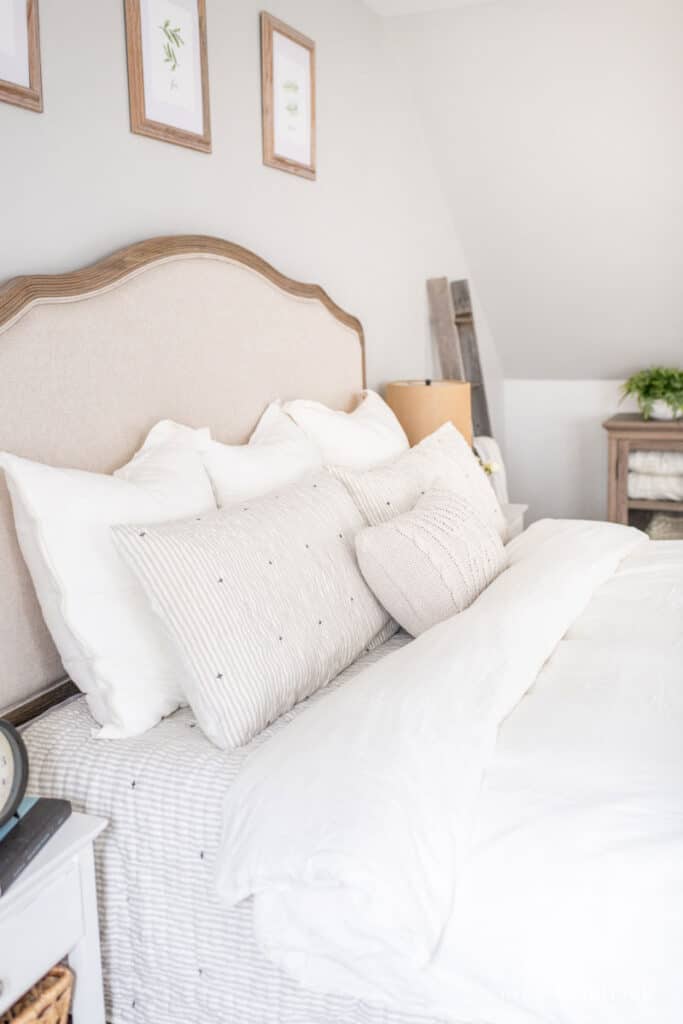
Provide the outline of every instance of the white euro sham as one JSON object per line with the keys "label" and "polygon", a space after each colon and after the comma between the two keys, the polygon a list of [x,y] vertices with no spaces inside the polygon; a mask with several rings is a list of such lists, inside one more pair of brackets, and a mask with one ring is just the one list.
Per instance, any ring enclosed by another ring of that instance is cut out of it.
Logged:
{"label": "white euro sham", "polygon": [[394,413],[378,393],[371,390],[365,390],[356,408],[350,413],[333,410],[319,402],[304,400],[285,401],[282,408],[320,450],[323,464],[346,467],[357,470],[370,468],[387,462],[408,449],[409,445],[407,437]]}
{"label": "white euro sham", "polygon": [[0,467],[4,469],[12,501],[17,536],[35,588],[45,620],[69,676],[84,693],[103,738],[121,738],[143,733],[183,702],[183,673],[179,659],[160,622],[149,608],[144,592],[117,552],[110,531],[112,524],[141,521],[156,522],[200,514],[215,509],[215,501],[199,450],[208,438],[208,430],[195,431],[164,420],[152,429],[142,447],[129,463],[111,475],[48,466],[7,453],[0,453]]}
{"label": "white euro sham", "polygon": [[246,499],[253,499],[295,482],[322,465],[322,456],[318,448],[282,409],[281,403],[276,401],[270,404],[261,417],[247,445],[231,445],[207,438],[202,450],[205,465],[213,486],[218,507],[228,507]]}

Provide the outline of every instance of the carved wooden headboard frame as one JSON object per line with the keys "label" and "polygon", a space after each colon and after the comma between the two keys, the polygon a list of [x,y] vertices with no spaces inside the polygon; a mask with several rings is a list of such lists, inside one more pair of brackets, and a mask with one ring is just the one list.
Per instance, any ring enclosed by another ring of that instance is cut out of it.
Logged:
{"label": "carved wooden headboard frame", "polygon": [[[19,276],[0,287],[0,448],[38,461],[109,473],[132,455],[155,420],[169,417],[194,426],[210,425],[217,439],[236,444],[245,440],[267,402],[274,398],[309,397],[349,410],[365,384],[364,336],[360,320],[340,308],[320,286],[291,280],[250,250],[218,238],[187,235],[155,238],[133,244],[85,268],[63,274]],[[45,626],[16,541],[8,492],[0,472],[0,713],[20,724],[77,691],[64,672]]]}

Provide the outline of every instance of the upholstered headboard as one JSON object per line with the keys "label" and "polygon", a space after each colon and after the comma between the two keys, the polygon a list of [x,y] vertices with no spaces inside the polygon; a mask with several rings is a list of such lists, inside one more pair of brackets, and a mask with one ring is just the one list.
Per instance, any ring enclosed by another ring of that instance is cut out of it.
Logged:
{"label": "upholstered headboard", "polygon": [[[320,287],[291,281],[248,250],[218,239],[201,236],[172,236],[137,243],[85,269],[61,275],[19,277],[0,288],[0,449],[51,464],[109,473],[129,459],[156,420],[170,418],[192,426],[210,426],[217,440],[244,442],[267,403],[274,398],[309,397],[341,409],[350,409],[364,386],[363,332],[359,321],[339,308]],[[60,661],[45,626],[15,536],[9,496],[0,471],[0,709],[26,701],[64,677]]]}

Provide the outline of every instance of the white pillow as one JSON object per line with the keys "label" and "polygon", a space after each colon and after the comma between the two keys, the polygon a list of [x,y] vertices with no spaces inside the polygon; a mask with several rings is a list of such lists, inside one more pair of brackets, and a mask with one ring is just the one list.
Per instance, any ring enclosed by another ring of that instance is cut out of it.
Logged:
{"label": "white pillow", "polygon": [[266,408],[247,445],[229,445],[208,439],[203,449],[204,464],[211,479],[219,508],[260,496],[295,482],[322,465],[320,450],[283,411],[279,402],[273,402]]}
{"label": "white pillow", "polygon": [[394,413],[376,392],[367,390],[355,410],[350,413],[335,411],[318,402],[303,400],[284,402],[283,409],[321,450],[323,464],[336,465],[358,470],[370,468],[387,462],[408,449],[409,443],[404,431]]}
{"label": "white pillow", "polygon": [[485,473],[466,441],[450,421],[388,465],[361,473],[332,468],[333,474],[343,482],[369,525],[377,525],[411,509],[422,495],[437,485],[467,500],[475,509],[480,518],[492,524],[504,540],[506,535],[506,522],[500,505]]}
{"label": "white pillow", "polygon": [[146,589],[152,605],[175,640],[187,666],[186,693],[201,728],[214,743],[228,750],[244,744],[282,713],[330,681],[365,650],[389,636],[396,628],[371,592],[357,567],[354,542],[363,520],[342,485],[327,474],[321,472],[285,490],[202,519],[140,527],[117,527],[113,532],[120,549]]}
{"label": "white pillow", "polygon": [[467,501],[449,491],[434,490],[421,497],[413,509],[381,525],[367,528],[356,536],[356,549],[360,568],[369,586],[393,618],[411,635],[417,636],[439,622],[466,609],[506,565],[505,549],[498,533],[490,523],[481,519]]}
{"label": "white pillow", "polygon": [[182,669],[175,652],[160,623],[151,612],[141,587],[117,552],[109,530],[113,523],[162,521],[216,510],[214,496],[198,449],[208,436],[208,431],[193,431],[165,421],[154,427],[133,460],[110,476],[44,465],[6,453],[0,453],[0,467],[4,468],[11,497],[17,534],[47,624],[67,672],[86,696],[92,714],[102,727],[99,735],[106,738],[132,736],[150,728],[183,702]]}

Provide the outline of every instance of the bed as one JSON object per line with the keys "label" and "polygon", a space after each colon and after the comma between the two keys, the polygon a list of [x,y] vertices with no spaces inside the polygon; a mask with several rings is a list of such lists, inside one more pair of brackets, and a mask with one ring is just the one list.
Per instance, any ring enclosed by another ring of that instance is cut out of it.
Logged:
{"label": "bed", "polygon": [[[87,705],[64,678],[14,538],[7,495],[0,484],[0,705],[25,724],[33,792],[70,798],[76,808],[107,816],[111,825],[96,848],[107,1013],[111,1024],[177,1024],[196,1017],[246,1024],[257,1022],[384,1024],[582,1022],[674,1024],[683,1009],[683,984],[678,966],[683,945],[682,693],[679,681],[683,654],[683,543],[650,544],[607,524],[540,524],[508,544],[511,567],[458,621],[436,628],[437,640],[467,676],[474,712],[490,658],[520,680],[495,703],[495,715],[424,733],[422,745],[413,741],[412,725],[441,719],[449,683],[432,651],[434,629],[413,642],[401,631],[236,752],[222,752],[203,736],[190,709],[182,708],[140,737],[114,741],[96,739]],[[184,237],[142,243],[73,275],[19,279],[0,291],[0,403],[0,447],[50,462],[108,472],[130,455],[155,418],[171,417],[196,427],[209,423],[223,441],[243,441],[267,402],[276,397],[310,397],[347,410],[364,383],[363,329],[319,288],[289,281],[251,253],[216,239]],[[385,889],[406,934],[379,938],[361,912],[350,916],[343,882],[318,889],[296,872],[295,858],[308,859],[307,828],[327,830],[326,807],[334,794],[347,838],[359,824],[377,840],[371,885],[380,890],[387,876],[432,881],[419,860],[425,850],[438,860],[445,886],[426,894],[429,942],[408,912],[410,892]],[[285,879],[261,809],[280,798],[292,822],[292,876]],[[468,827],[466,857],[456,835],[457,885],[451,893],[451,824],[441,810],[462,799]],[[337,743],[351,753],[345,777],[334,776],[323,755]],[[344,728],[361,693],[372,686],[362,727]],[[296,779],[309,763],[321,767],[303,802]],[[468,778],[462,792],[443,781],[449,769]],[[238,892],[241,898],[219,900],[216,877]],[[371,785],[353,776],[359,763],[369,766]],[[385,723],[393,689],[397,728]],[[525,629],[537,663],[523,660]]]}

